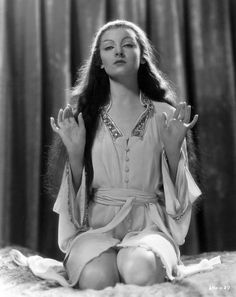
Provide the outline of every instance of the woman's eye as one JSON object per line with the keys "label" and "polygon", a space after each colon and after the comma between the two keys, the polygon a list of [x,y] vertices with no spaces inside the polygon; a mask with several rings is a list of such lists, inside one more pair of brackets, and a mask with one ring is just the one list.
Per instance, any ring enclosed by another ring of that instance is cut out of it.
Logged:
{"label": "woman's eye", "polygon": [[108,46],[103,49],[105,50],[109,50],[113,49],[113,46]]}
{"label": "woman's eye", "polygon": [[128,44],[124,44],[125,47],[132,48],[134,47],[134,45],[130,43],[126,43]]}

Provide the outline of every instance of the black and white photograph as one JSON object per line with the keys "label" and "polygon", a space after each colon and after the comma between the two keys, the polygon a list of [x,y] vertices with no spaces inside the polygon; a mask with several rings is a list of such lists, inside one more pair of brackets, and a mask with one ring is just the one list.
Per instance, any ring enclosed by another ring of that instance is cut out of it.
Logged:
{"label": "black and white photograph", "polygon": [[236,296],[236,1],[232,0],[0,0],[0,297],[7,297],[155,297],[174,296],[185,297]]}

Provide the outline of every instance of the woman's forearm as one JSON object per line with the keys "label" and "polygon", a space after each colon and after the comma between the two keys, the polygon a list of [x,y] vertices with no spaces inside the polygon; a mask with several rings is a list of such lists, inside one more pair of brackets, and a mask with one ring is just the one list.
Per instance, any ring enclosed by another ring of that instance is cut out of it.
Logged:
{"label": "woman's forearm", "polygon": [[176,150],[175,152],[166,152],[167,161],[169,166],[170,175],[173,182],[175,184],[177,172],[180,156],[180,151]]}
{"label": "woman's forearm", "polygon": [[74,153],[70,152],[69,155],[69,161],[72,173],[73,186],[76,194],[80,186],[81,182],[82,173],[84,164],[83,158],[84,157],[80,155],[82,154]]}

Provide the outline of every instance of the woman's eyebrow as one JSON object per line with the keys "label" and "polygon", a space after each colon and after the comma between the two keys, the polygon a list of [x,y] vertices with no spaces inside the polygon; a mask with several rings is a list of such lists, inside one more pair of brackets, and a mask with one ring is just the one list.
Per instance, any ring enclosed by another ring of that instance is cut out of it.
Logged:
{"label": "woman's eyebrow", "polygon": [[123,38],[122,41],[126,39],[131,39],[132,41],[136,41],[134,40],[136,39],[130,36],[127,36]]}
{"label": "woman's eyebrow", "polygon": [[[130,36],[125,36],[127,37],[122,38],[121,42],[122,41],[126,39],[131,39],[132,41],[136,40],[134,38]],[[110,39],[106,39],[101,42],[116,42],[114,40]]]}
{"label": "woman's eyebrow", "polygon": [[103,42],[114,42],[114,40],[106,39],[106,40],[101,41]]}

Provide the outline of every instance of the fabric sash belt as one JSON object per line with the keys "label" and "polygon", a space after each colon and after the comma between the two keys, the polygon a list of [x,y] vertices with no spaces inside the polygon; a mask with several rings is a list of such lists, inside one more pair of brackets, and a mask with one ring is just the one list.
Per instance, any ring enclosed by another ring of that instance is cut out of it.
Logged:
{"label": "fabric sash belt", "polygon": [[158,196],[154,193],[149,193],[134,189],[116,188],[99,188],[94,191],[94,202],[106,205],[119,206],[123,206],[125,203],[126,205],[133,204],[137,204],[156,203],[158,200]]}
{"label": "fabric sash belt", "polygon": [[80,237],[86,234],[99,233],[104,233],[109,231],[115,228],[119,224],[127,217],[131,210],[134,204],[152,204],[157,203],[158,199],[157,195],[154,193],[148,193],[144,192],[134,189],[112,188],[100,188],[95,190],[94,195],[93,202],[100,203],[106,205],[121,206],[120,210],[117,213],[113,218],[106,226],[95,229],[90,229],[86,232],[81,234]]}

